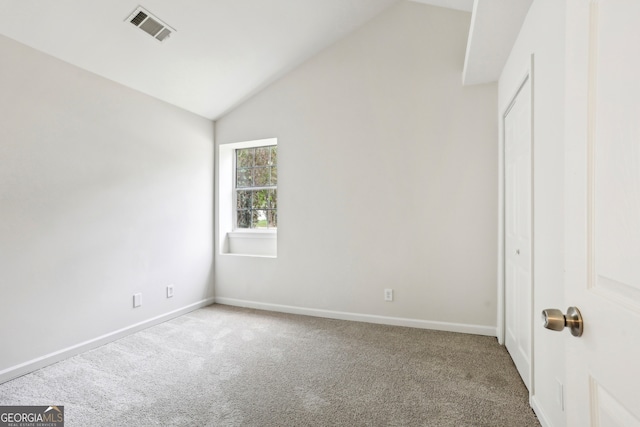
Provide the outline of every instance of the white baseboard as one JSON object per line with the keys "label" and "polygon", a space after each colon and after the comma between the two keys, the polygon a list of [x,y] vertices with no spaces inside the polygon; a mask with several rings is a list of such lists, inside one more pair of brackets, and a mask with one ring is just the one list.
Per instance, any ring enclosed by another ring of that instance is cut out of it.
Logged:
{"label": "white baseboard", "polygon": [[553,427],[553,424],[549,422],[549,421],[544,412],[538,403],[534,395],[530,399],[530,405],[534,411],[542,427]]}
{"label": "white baseboard", "polygon": [[490,336],[496,337],[497,331],[495,327],[423,320],[344,312],[291,306],[220,297],[205,299],[181,308],[95,338],[0,371],[0,384],[42,368],[49,365],[114,341],[129,335],[214,303],[279,312],[343,320],[399,326]]}
{"label": "white baseboard", "polygon": [[143,330],[187,313],[214,303],[214,298],[208,298],[184,307],[126,327],[84,342],[78,344],[11,367],[4,370],[0,371],[0,384],[42,368],[49,365],[122,338],[133,333]]}
{"label": "white baseboard", "polygon": [[310,316],[370,323],[409,327],[434,330],[482,335],[496,337],[497,331],[495,326],[486,326],[423,320],[354,313],[308,308],[266,303],[222,297],[215,297],[215,303],[219,304],[294,314],[306,315]]}

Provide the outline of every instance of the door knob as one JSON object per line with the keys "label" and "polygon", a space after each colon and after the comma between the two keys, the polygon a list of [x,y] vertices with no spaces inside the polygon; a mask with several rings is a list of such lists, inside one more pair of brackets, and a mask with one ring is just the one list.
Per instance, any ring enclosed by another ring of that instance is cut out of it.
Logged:
{"label": "door knob", "polygon": [[578,337],[580,337],[583,333],[583,320],[580,311],[575,307],[568,307],[566,315],[557,309],[546,309],[542,311],[542,318],[544,322],[544,327],[551,330],[558,331],[562,331],[565,327],[569,328],[572,335]]}

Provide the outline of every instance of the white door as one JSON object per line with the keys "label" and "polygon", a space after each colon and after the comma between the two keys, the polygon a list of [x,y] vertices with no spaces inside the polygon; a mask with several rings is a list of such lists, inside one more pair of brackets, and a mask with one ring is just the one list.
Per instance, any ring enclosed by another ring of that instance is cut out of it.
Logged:
{"label": "white door", "polygon": [[565,397],[568,426],[640,426],[640,0],[567,0],[566,123],[566,268],[565,301],[570,305],[579,307],[584,320],[584,335],[577,339],[565,332],[566,368],[567,372]]}
{"label": "white door", "polygon": [[531,193],[532,188],[531,111],[531,89],[530,80],[528,76],[517,93],[504,118],[505,176],[505,344],[526,386],[530,389],[531,347],[532,285]]}

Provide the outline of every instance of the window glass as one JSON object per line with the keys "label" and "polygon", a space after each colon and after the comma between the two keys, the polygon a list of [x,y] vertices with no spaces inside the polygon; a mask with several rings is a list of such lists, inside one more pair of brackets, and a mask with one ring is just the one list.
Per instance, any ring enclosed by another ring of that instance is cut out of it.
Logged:
{"label": "window glass", "polygon": [[235,190],[236,227],[240,229],[277,229],[277,146],[268,146],[236,149]]}

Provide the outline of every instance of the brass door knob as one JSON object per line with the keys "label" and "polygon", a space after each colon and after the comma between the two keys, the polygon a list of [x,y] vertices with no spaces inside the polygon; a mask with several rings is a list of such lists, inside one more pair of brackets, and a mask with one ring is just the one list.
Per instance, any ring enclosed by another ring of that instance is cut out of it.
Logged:
{"label": "brass door knob", "polygon": [[558,331],[562,331],[565,327],[569,328],[572,335],[578,337],[582,335],[584,330],[583,321],[580,311],[575,307],[568,307],[566,315],[557,309],[546,309],[542,311],[542,318],[544,322],[544,327],[551,330]]}

